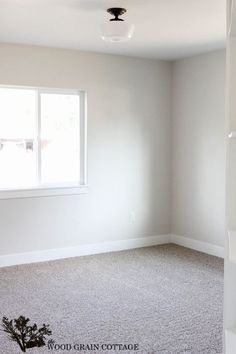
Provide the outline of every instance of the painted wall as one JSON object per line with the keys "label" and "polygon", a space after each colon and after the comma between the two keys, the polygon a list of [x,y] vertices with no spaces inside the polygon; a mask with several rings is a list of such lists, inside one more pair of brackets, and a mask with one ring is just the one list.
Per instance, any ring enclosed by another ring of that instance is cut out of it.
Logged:
{"label": "painted wall", "polygon": [[[89,193],[85,195],[6,200],[0,200],[0,255],[92,243],[170,233],[170,128],[171,64],[165,62],[63,50],[26,46],[0,44],[0,84],[27,85],[50,87],[86,89],[88,96],[88,173]],[[130,222],[130,211],[135,211],[136,217],[135,223]]]}
{"label": "painted wall", "polygon": [[173,67],[172,110],[172,227],[172,233],[221,246],[224,246],[225,220],[225,120],[225,104],[224,100],[225,94],[225,51],[219,51],[174,62]]}

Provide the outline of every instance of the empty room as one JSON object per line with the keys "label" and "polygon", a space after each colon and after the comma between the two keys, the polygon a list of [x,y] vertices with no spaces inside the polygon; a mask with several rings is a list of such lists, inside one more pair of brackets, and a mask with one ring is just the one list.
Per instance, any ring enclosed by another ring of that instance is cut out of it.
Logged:
{"label": "empty room", "polygon": [[0,0],[0,354],[36,353],[161,354],[236,354],[236,189],[235,185],[236,157],[235,83],[236,23],[236,1],[209,0]]}

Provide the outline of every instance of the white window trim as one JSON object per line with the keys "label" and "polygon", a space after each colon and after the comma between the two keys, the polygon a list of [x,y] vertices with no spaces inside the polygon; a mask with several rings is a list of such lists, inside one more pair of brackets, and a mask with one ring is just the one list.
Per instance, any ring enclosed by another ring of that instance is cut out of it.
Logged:
{"label": "white window trim", "polygon": [[[0,85],[0,88],[11,88],[28,90],[36,90],[37,96],[37,117],[39,116],[39,112],[40,106],[39,102],[41,93],[47,93],[70,94],[79,95],[80,99],[80,182],[73,184],[69,183],[63,184],[64,183],[56,184],[47,184],[34,187],[30,188],[8,189],[0,189],[0,199],[32,198],[33,197],[61,196],[70,195],[84,194],[88,192],[87,175],[87,96],[85,90],[62,89],[24,86]],[[41,129],[40,125],[41,123],[40,119],[37,119],[39,138],[40,136]],[[40,156],[36,157],[40,159]],[[40,138],[38,141],[40,142]]]}

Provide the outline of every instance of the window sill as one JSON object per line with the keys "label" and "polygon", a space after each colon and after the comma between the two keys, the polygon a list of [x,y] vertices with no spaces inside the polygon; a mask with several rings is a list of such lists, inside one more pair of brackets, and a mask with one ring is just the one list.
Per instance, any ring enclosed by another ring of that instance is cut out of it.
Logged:
{"label": "window sill", "polygon": [[78,186],[48,187],[41,187],[29,189],[6,190],[0,190],[0,199],[9,199],[28,198],[41,197],[58,196],[73,195],[84,194],[88,192],[88,186],[86,185],[82,185]]}

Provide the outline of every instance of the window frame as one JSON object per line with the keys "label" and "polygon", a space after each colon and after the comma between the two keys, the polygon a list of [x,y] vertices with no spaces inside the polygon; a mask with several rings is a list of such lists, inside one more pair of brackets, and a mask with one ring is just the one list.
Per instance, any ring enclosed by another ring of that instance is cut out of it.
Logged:
{"label": "window frame", "polygon": [[[41,142],[41,94],[59,94],[78,95],[80,100],[80,113],[79,117],[80,121],[79,123],[80,127],[80,153],[78,162],[80,166],[80,177],[78,183],[40,184],[38,186],[26,188],[8,189],[4,189],[0,187],[0,199],[6,199],[40,197],[54,196],[73,195],[88,193],[87,174],[87,95],[85,90],[70,89],[27,86],[4,85],[0,85],[0,88],[31,90],[34,90],[36,94],[36,115],[35,113],[37,128],[37,137],[36,135],[37,146],[36,153],[37,165],[41,170],[41,150],[40,146]],[[38,171],[37,176],[40,176],[40,171]]]}

